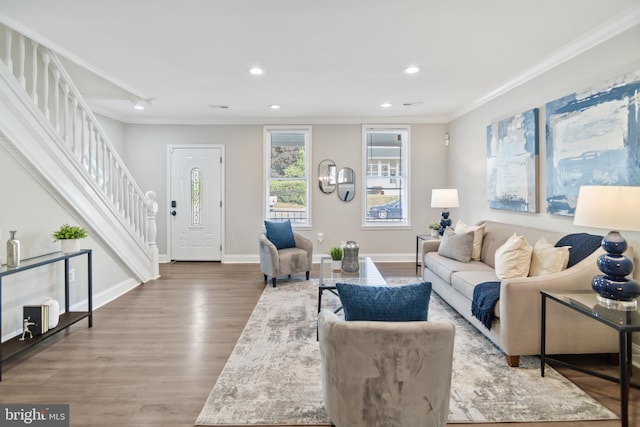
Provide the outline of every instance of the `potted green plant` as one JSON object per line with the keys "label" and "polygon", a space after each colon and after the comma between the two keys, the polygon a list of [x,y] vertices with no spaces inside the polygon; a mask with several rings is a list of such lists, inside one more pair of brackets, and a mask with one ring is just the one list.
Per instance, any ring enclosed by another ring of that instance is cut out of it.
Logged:
{"label": "potted green plant", "polygon": [[438,222],[433,222],[429,224],[428,227],[430,229],[430,233],[432,237],[436,237],[439,235],[438,231],[440,228],[440,223]]}
{"label": "potted green plant", "polygon": [[341,247],[332,247],[329,252],[331,256],[332,260],[332,270],[337,271],[337,270],[341,270],[342,266],[343,250]]}
{"label": "potted green plant", "polygon": [[74,226],[67,224],[63,224],[60,228],[52,233],[53,241],[61,241],[61,249],[63,253],[77,252],[80,248],[80,239],[86,238],[89,234],[85,228],[78,226]]}

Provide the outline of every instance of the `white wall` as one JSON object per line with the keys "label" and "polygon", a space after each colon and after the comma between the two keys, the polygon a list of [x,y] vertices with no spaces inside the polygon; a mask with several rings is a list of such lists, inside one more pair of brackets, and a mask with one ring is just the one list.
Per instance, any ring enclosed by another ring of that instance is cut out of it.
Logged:
{"label": "white wall", "polygon": [[98,114],[94,114],[100,125],[106,134],[107,137],[111,143],[118,154],[122,157],[123,149],[125,141],[125,127],[124,123],[118,121],[108,117]]}
{"label": "white wall", "polygon": [[[426,225],[439,217],[439,211],[428,208],[431,189],[446,185],[446,166],[447,150],[444,145],[444,135],[448,127],[443,124],[413,124],[411,128],[411,178],[412,227],[401,230],[361,230],[361,212],[363,200],[360,188],[362,177],[362,125],[312,125],[312,214],[313,228],[300,231],[315,241],[315,253],[326,253],[330,247],[350,238],[359,242],[362,254],[378,254],[378,258],[412,259],[415,252],[415,233],[427,231]],[[125,125],[124,160],[142,189],[157,191],[159,204],[158,221],[158,246],[161,254],[167,254],[167,235],[166,230],[168,214],[167,191],[167,146],[174,144],[224,144],[226,158],[225,173],[226,215],[224,251],[226,261],[238,261],[257,262],[257,235],[262,228],[263,178],[263,125],[234,126],[230,125],[192,126],[164,125]],[[317,187],[317,165],[324,159],[333,159],[339,168],[348,166],[356,171],[358,189],[354,201],[342,203],[335,194],[325,195]],[[325,240],[322,245],[315,240],[318,232],[324,232]]]}
{"label": "white wall", "polygon": [[[606,230],[573,227],[572,218],[546,214],[546,166],[545,103],[621,75],[640,68],[640,50],[637,45],[640,40],[640,25],[630,30],[582,54],[508,93],[450,123],[451,147],[448,173],[451,184],[459,189],[461,207],[453,211],[454,218],[463,218],[471,223],[486,219],[567,232],[589,232],[595,234],[606,234]],[[486,196],[486,127],[491,123],[532,108],[539,108],[540,126],[539,188],[540,214],[518,213],[488,208]],[[640,248],[640,233],[623,232],[630,244]],[[640,268],[636,268],[634,277],[640,277]]]}
{"label": "white wall", "polygon": [[[17,230],[17,237],[21,243],[21,258],[25,259],[61,250],[60,243],[54,242],[51,236],[52,232],[64,223],[84,225],[68,211],[50,194],[40,184],[29,172],[29,168],[17,162],[4,147],[0,144],[0,197],[0,257],[2,265],[6,263],[6,242],[9,237],[9,230]],[[22,330],[22,305],[41,304],[48,295],[58,300],[64,308],[64,293],[63,262],[53,265],[2,278],[2,322],[3,340],[9,338]],[[111,258],[99,242],[90,237],[82,241],[82,247],[93,249],[93,291],[95,308],[118,296],[119,289],[132,287],[131,274],[122,266]],[[70,266],[76,270],[76,280],[71,287],[71,305],[87,299],[86,285],[87,271],[85,256],[71,259]]]}

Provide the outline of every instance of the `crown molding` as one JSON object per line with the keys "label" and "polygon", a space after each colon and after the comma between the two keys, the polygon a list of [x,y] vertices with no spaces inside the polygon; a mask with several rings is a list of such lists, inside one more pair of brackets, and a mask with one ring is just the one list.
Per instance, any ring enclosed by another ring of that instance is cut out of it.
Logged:
{"label": "crown molding", "polygon": [[451,122],[508,92],[532,80],[550,70],[618,35],[640,24],[640,6],[635,6],[616,17],[606,22],[560,49],[526,71],[479,98],[470,104],[454,112],[447,118],[447,122]]}

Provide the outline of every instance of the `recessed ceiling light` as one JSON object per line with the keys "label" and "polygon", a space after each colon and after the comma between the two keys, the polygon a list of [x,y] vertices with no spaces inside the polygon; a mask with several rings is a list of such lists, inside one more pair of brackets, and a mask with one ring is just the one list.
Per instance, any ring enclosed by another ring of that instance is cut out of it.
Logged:
{"label": "recessed ceiling light", "polygon": [[130,101],[133,103],[133,108],[140,111],[145,110],[146,106],[150,105],[151,101],[151,99],[147,100],[143,99],[134,99]]}
{"label": "recessed ceiling light", "polygon": [[216,104],[212,104],[211,103],[210,108],[219,109],[228,109],[229,107],[228,105]]}
{"label": "recessed ceiling light", "polygon": [[392,104],[387,102],[383,103],[380,106],[383,108],[388,108],[392,106]]}
{"label": "recessed ceiling light", "polygon": [[423,102],[421,101],[416,101],[412,102],[406,102],[402,104],[405,107],[417,106],[423,104]]}
{"label": "recessed ceiling light", "polygon": [[274,109],[280,109],[281,107],[282,106],[275,104],[273,104],[269,106],[269,108]]}
{"label": "recessed ceiling light", "polygon": [[249,73],[253,75],[261,75],[265,73],[265,71],[263,68],[259,67],[253,67],[249,69]]}
{"label": "recessed ceiling light", "polygon": [[409,74],[415,74],[419,72],[420,71],[420,67],[416,66],[409,66],[404,69],[404,73]]}

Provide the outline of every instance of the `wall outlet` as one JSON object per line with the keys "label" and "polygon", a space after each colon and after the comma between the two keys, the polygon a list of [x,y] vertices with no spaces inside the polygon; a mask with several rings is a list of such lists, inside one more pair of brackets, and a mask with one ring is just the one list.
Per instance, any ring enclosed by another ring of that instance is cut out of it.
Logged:
{"label": "wall outlet", "polygon": [[317,235],[317,239],[319,243],[322,243],[324,239],[324,234],[322,233],[318,233]]}
{"label": "wall outlet", "polygon": [[69,281],[70,283],[75,281],[75,269],[70,269],[69,272]]}

